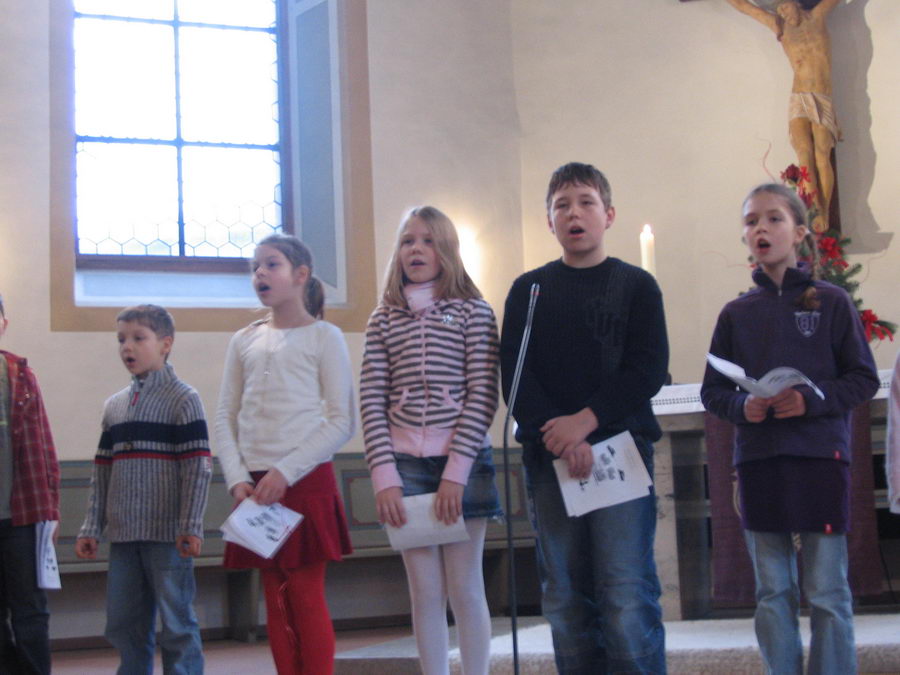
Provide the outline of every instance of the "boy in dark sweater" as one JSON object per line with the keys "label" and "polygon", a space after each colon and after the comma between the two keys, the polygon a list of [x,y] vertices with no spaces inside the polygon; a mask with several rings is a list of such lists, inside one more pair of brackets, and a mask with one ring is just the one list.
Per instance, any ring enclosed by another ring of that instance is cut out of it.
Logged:
{"label": "boy in dark sweater", "polygon": [[551,178],[547,196],[548,225],[562,247],[562,258],[519,276],[506,300],[501,352],[504,395],[508,398],[525,323],[531,285],[541,286],[514,412],[523,453],[542,581],[543,611],[551,625],[557,666],[561,673],[616,672],[665,673],[664,632],[658,600],[660,590],[653,554],[656,514],[654,494],[573,518],[567,516],[552,461],[561,456],[574,477],[587,477],[594,461],[590,445],[626,430],[630,431],[652,476],[652,443],[662,435],[649,401],[665,382],[668,360],[668,347],[661,293],[651,274],[606,254],[603,237],[616,218],[606,177],[591,165],[572,163],[559,168]]}

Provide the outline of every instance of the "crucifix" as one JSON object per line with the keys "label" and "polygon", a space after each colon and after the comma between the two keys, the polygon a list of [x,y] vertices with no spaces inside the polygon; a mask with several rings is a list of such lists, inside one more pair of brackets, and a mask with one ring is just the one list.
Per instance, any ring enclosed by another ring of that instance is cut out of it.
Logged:
{"label": "crucifix", "polygon": [[772,30],[785,52],[794,74],[789,104],[789,134],[791,144],[797,154],[798,164],[807,168],[811,179],[810,189],[815,191],[814,202],[817,212],[813,225],[814,231],[840,230],[839,212],[837,200],[834,150],[835,142],[841,138],[832,103],[831,55],[830,42],[826,21],[828,15],[840,0],[785,0],[768,3],[773,9],[764,8],[761,0],[756,4],[746,0],[726,0],[737,10],[753,18]]}

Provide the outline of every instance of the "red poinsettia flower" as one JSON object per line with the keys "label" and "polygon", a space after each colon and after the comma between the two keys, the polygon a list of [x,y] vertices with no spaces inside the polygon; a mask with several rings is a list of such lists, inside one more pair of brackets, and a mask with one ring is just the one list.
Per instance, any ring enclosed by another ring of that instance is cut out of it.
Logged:
{"label": "red poinsettia flower", "polygon": [[797,187],[797,194],[803,202],[807,209],[812,208],[815,199],[816,191],[807,191],[801,187]]}
{"label": "red poinsettia flower", "polygon": [[887,338],[893,341],[893,332],[888,328],[880,323],[878,316],[871,310],[862,310],[860,315],[864,328],[867,340],[871,341],[873,333],[880,340]]}
{"label": "red poinsettia flower", "polygon": [[843,259],[843,253],[839,241],[834,237],[826,236],[818,237],[818,247],[820,254],[820,258],[824,261],[831,261],[833,266],[843,269],[849,268],[849,264]]}

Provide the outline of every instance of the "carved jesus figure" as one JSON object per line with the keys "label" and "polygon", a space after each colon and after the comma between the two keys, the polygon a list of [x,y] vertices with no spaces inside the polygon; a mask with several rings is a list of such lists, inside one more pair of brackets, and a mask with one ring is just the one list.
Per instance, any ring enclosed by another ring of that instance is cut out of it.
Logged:
{"label": "carved jesus figure", "polygon": [[822,0],[810,9],[804,9],[794,0],[786,0],[778,4],[775,11],[766,10],[748,0],[726,0],[737,10],[755,19],[772,30],[780,42],[792,68],[794,75],[789,107],[789,136],[800,165],[807,167],[811,180],[810,190],[815,190],[815,204],[818,214],[813,225],[816,231],[822,232],[828,229],[828,209],[834,187],[835,178],[831,162],[831,152],[840,135],[832,103],[831,57],[830,42],[826,21],[829,13],[841,0]]}

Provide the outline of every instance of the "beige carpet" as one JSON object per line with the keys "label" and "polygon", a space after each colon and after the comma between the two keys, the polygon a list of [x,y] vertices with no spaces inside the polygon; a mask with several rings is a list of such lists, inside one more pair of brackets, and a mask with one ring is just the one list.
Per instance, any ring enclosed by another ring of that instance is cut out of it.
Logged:
{"label": "beige carpet", "polygon": [[[667,665],[671,675],[753,675],[763,673],[751,619],[667,622]],[[900,614],[873,614],[855,616],[859,666],[861,673],[900,673]],[[414,638],[404,638],[339,654],[335,675],[400,675],[419,673]],[[520,620],[519,633],[520,672],[524,675],[551,675],[555,673],[549,627],[541,619],[528,618]],[[491,675],[512,674],[512,642],[507,619],[494,619],[491,652]],[[452,673],[459,673],[459,651],[454,648],[451,652]],[[803,618],[801,626],[805,646],[809,644],[809,622]]]}

